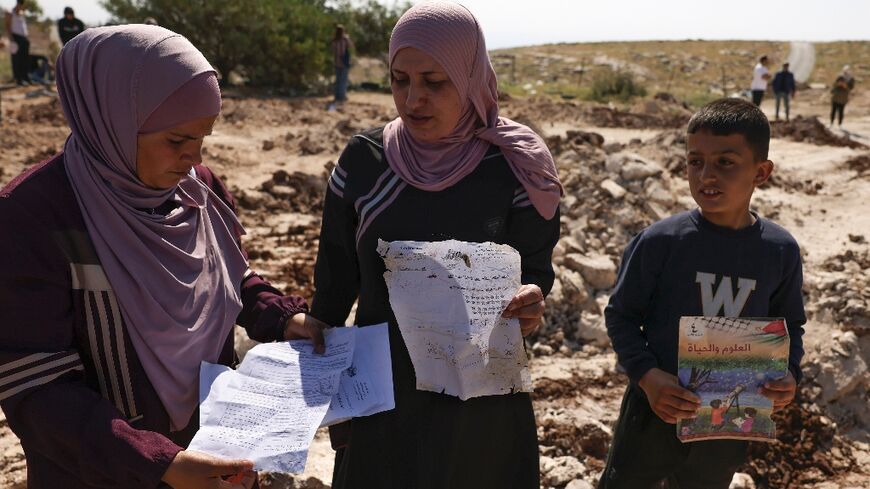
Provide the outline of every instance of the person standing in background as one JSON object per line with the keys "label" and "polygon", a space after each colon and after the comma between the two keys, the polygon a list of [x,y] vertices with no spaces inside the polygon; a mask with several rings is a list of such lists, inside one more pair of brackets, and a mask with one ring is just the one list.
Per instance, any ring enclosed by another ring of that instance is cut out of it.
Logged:
{"label": "person standing in background", "polygon": [[[837,78],[831,91],[831,106],[830,123],[829,127],[833,127],[834,122],[836,117],[839,125],[841,128],[844,115],[844,109],[849,99],[850,90],[849,85],[849,80],[843,75],[837,76]],[[852,86],[854,86],[854,79],[852,79]]]}
{"label": "person standing in background", "polygon": [[343,24],[336,25],[334,37],[331,44],[334,58],[335,73],[334,102],[337,103],[345,102],[347,98],[348,75],[350,66],[350,51],[355,48],[352,41],[346,33]]}
{"label": "person standing in background", "polygon": [[70,7],[66,7],[64,10],[64,17],[58,20],[57,24],[58,32],[63,45],[67,44],[68,42],[85,29],[84,23],[79,19],[75,17],[74,10]]}
{"label": "person standing in background", "polygon": [[779,120],[780,101],[784,101],[785,116],[785,120],[789,122],[789,115],[790,109],[789,104],[789,100],[794,98],[796,90],[794,75],[789,70],[789,63],[783,63],[781,71],[777,72],[772,81],[772,87],[775,95],[776,105],[776,112],[775,119]]}
{"label": "person standing in background", "polygon": [[764,96],[767,86],[767,84],[771,77],[767,68],[768,62],[768,58],[766,55],[760,57],[758,62],[753,71],[753,78],[751,83],[752,101],[756,106],[760,106]]}
{"label": "person standing in background", "polygon": [[29,44],[27,22],[25,17],[26,7],[26,0],[16,0],[16,5],[11,12],[6,14],[5,23],[6,31],[10,40],[16,44],[17,48],[12,55],[12,69],[15,80],[18,85],[29,85],[30,83],[28,72],[30,66],[29,51]]}

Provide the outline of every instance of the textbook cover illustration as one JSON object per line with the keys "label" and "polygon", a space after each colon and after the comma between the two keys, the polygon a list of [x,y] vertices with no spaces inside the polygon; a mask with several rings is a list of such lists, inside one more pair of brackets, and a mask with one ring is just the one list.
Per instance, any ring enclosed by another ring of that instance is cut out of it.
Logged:
{"label": "textbook cover illustration", "polygon": [[683,442],[716,439],[738,439],[758,441],[775,441],[775,423],[771,420],[772,402],[759,392],[765,382],[784,377],[788,371],[789,337],[784,318],[682,317],[680,321],[678,364],[678,375],[681,385],[701,398],[701,407],[697,418],[680,420],[677,424],[677,436]]}

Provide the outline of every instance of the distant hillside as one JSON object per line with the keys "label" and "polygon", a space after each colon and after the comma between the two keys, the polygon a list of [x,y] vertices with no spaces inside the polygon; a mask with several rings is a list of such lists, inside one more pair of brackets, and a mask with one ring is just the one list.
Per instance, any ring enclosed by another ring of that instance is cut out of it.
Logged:
{"label": "distant hillside", "polygon": [[[772,58],[771,71],[775,72],[789,56],[790,43],[771,41],[658,41],[557,44],[495,50],[489,53],[499,76],[500,90],[515,96],[546,95],[569,98],[585,97],[596,74],[613,70],[631,72],[651,96],[658,92],[668,92],[696,106],[719,96],[748,89],[753,67],[760,55],[765,54]],[[870,41],[814,42],[816,63],[807,83],[820,83],[830,86],[844,65],[849,64],[858,81],[870,80]],[[356,87],[365,82],[386,88],[389,82],[383,59],[357,58],[351,72],[351,83]],[[31,25],[33,52],[47,55],[52,59],[58,52],[50,47],[49,34],[53,34],[53,25]],[[8,53],[0,56],[0,84],[11,76]]]}
{"label": "distant hillside", "polygon": [[[747,89],[751,80],[751,71],[759,56],[766,53],[772,60],[771,71],[776,71],[789,55],[790,43],[767,41],[646,41],[541,45],[492,51],[491,56],[499,75],[500,87],[512,95],[539,94],[581,96],[597,73],[613,69],[631,72],[650,92],[667,91],[684,100],[701,102],[719,95]],[[870,41],[843,42],[815,43],[816,64],[808,82],[830,85],[845,63],[850,65],[857,79],[870,79]]]}

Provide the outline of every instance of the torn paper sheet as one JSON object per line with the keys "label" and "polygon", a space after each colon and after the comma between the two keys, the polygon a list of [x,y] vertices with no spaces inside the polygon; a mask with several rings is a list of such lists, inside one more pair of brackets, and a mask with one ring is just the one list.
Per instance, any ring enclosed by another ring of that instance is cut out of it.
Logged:
{"label": "torn paper sheet", "polygon": [[439,242],[379,241],[378,251],[386,266],[385,278],[392,308],[415,369],[417,389],[454,395],[464,400],[474,397],[532,390],[527,358],[517,319],[505,319],[500,316],[521,285],[520,255],[510,246],[491,243],[470,243],[453,240]]}
{"label": "torn paper sheet", "polygon": [[341,373],[351,365],[354,347],[354,330],[350,328],[336,328],[325,332],[326,352],[322,355],[314,353],[312,341],[302,340],[257,345],[248,352],[242,364],[234,371],[221,366],[203,364],[200,383],[213,382],[200,391],[202,396],[200,428],[188,448],[228,459],[246,459],[254,462],[256,471],[299,473],[304,470],[308,449],[338,387]]}
{"label": "torn paper sheet", "polygon": [[384,323],[376,325],[350,328],[355,332],[355,344],[352,365],[342,373],[338,391],[333,397],[329,408],[320,426],[329,426],[356,417],[367,416],[395,408],[388,325]]}

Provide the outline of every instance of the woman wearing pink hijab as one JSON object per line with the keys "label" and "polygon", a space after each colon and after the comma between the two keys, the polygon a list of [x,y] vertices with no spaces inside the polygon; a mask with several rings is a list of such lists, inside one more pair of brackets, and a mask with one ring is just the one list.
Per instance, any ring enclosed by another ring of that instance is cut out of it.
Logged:
{"label": "woman wearing pink hijab", "polygon": [[538,451],[534,414],[529,393],[481,397],[464,401],[452,396],[416,390],[414,369],[392,311],[384,278],[384,263],[376,250],[378,239],[430,241],[449,240],[506,243],[520,252],[523,284],[504,314],[519,318],[523,335],[531,334],[540,325],[545,297],[555,279],[550,256],[559,236],[559,204],[561,189],[552,157],[541,138],[528,128],[498,115],[496,80],[479,23],[467,9],[454,3],[420,3],[403,14],[392,34],[389,54],[393,96],[399,117],[385,126],[353,137],[341,156],[328,184],[315,277],[316,290],[311,314],[331,325],[343,324],[354,302],[358,300],[355,325],[389,323],[396,410],[357,419],[331,430],[333,444],[337,449],[333,488],[539,488]]}
{"label": "woman wearing pink hijab", "polygon": [[[182,36],[153,25],[90,28],[64,46],[57,63],[58,94],[71,131],[62,153],[20,175],[0,193],[0,404],[13,431],[20,437],[27,460],[29,488],[156,488],[239,488],[253,485],[250,461],[226,461],[184,450],[198,427],[198,374],[201,361],[233,364],[233,325],[239,323],[257,341],[311,337],[322,348],[321,324],[306,315],[308,305],[298,296],[284,296],[250,269],[239,239],[244,232],[234,213],[232,199],[219,179],[201,163],[202,139],[210,134],[222,103],[215,72],[200,52]],[[224,480],[235,474],[246,474],[242,483]]]}

